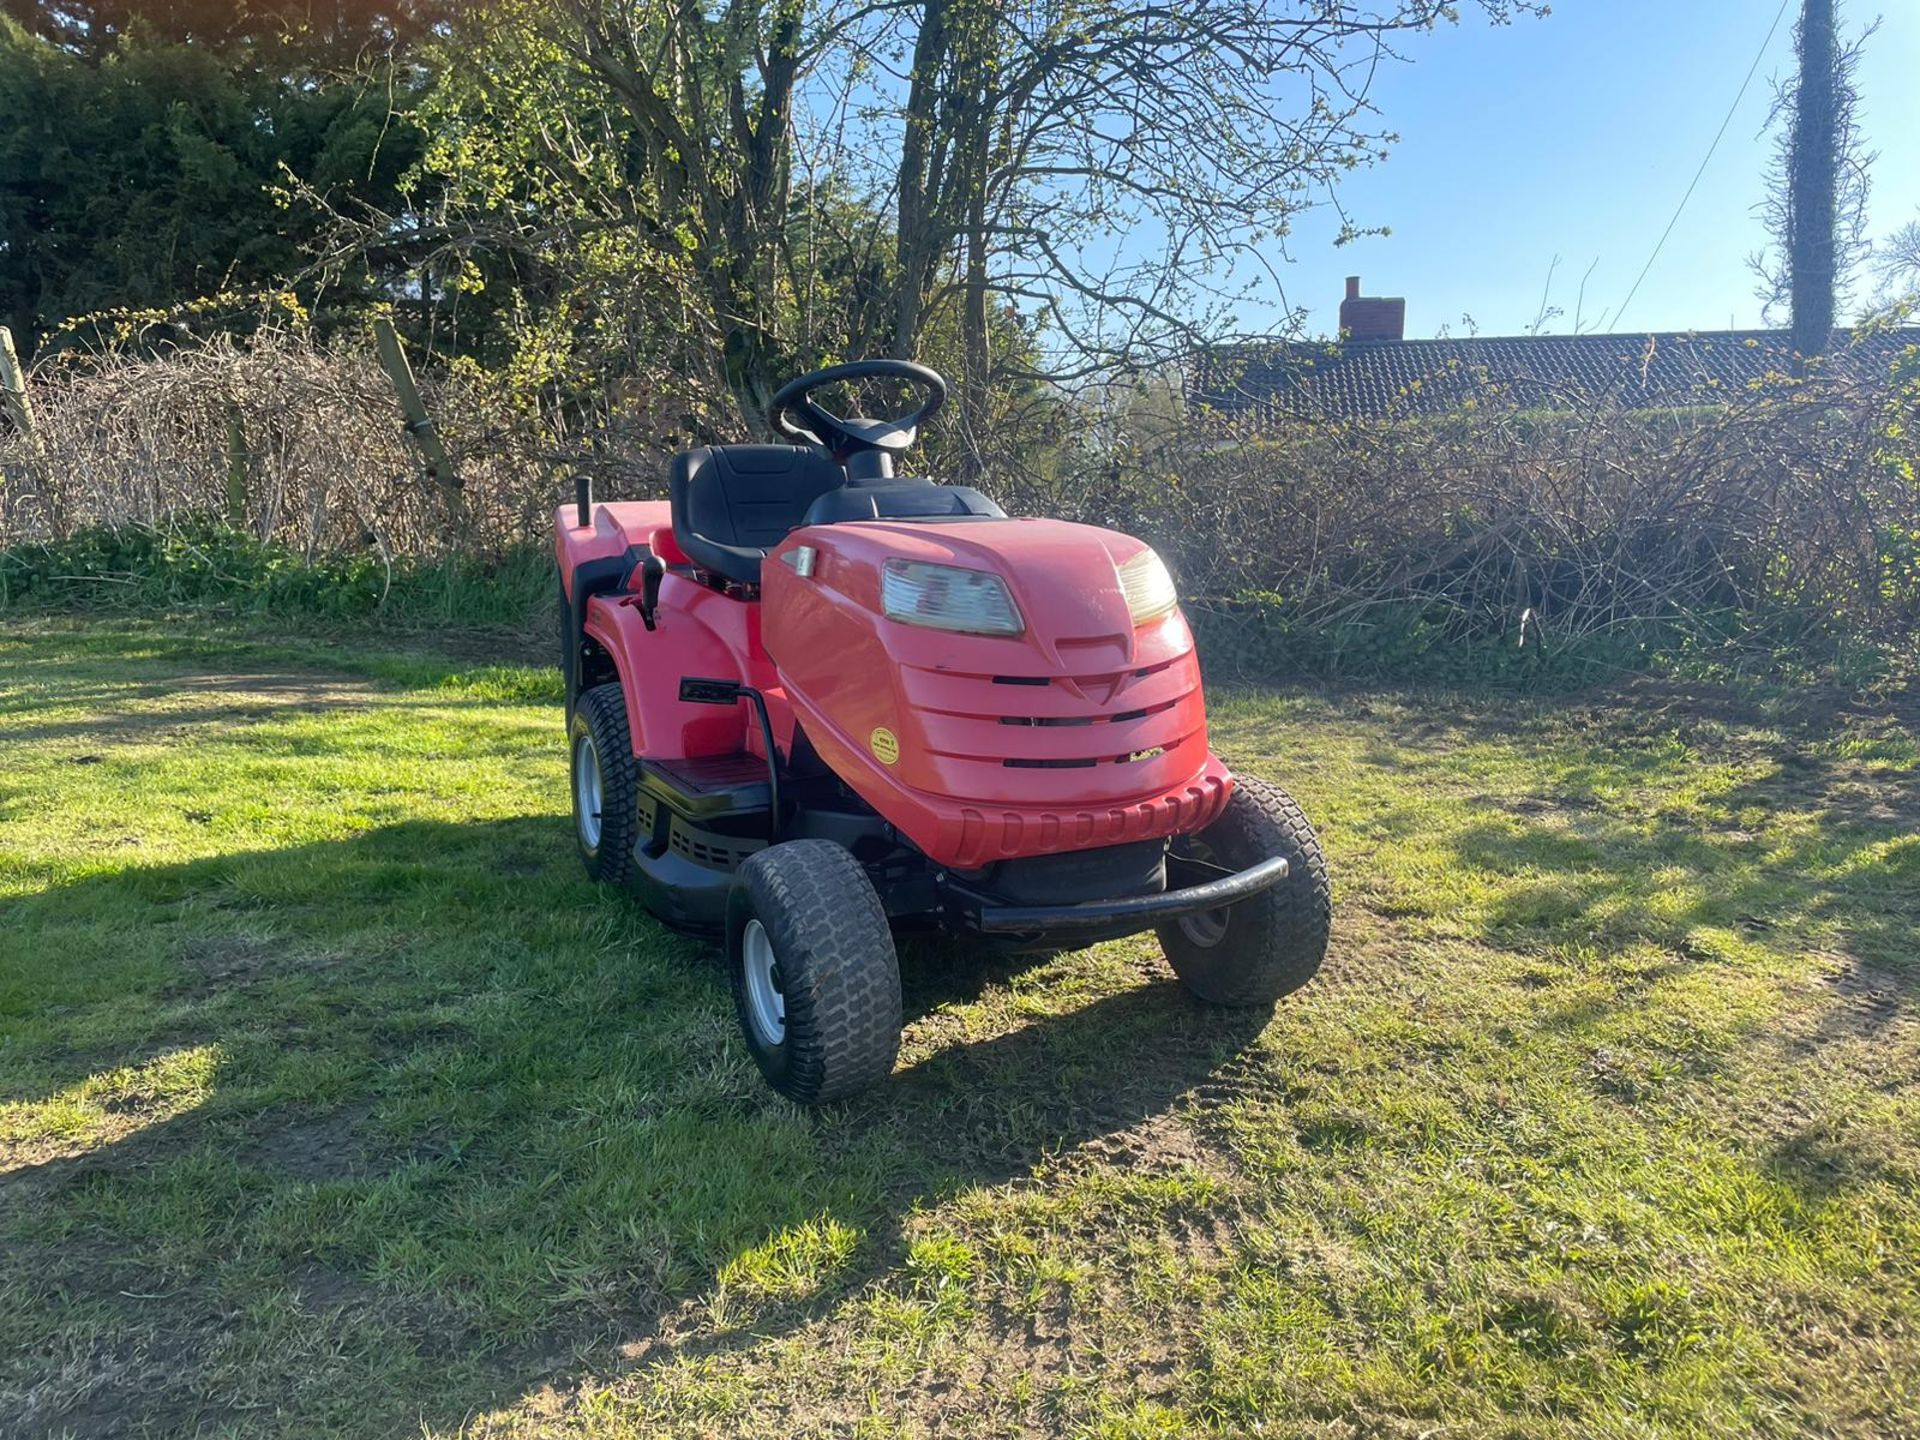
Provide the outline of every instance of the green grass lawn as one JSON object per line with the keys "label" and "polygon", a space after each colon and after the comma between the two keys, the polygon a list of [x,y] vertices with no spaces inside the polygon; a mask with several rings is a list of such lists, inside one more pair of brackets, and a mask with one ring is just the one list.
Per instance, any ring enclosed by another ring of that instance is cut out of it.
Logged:
{"label": "green grass lawn", "polygon": [[0,631],[0,1435],[744,1435],[1913,1435],[1920,1426],[1920,751],[1912,716],[1791,695],[1767,705],[1649,685],[1582,702],[1274,692],[1217,700],[1214,739],[1232,765],[1288,784],[1322,826],[1340,905],[1327,971],[1270,1017],[1213,1013],[1184,998],[1149,939],[1110,944],[1025,970],[954,947],[905,955],[909,1026],[898,1074],[860,1100],[804,1114],[771,1095],[749,1062],[715,958],[583,880],[570,846],[560,717],[547,676],[508,665],[162,628],[113,633],[20,623]]}

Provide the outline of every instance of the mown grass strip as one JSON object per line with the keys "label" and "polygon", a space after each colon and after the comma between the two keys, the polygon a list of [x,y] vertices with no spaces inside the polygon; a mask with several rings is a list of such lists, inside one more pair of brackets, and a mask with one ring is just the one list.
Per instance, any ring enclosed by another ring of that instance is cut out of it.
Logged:
{"label": "mown grass strip", "polygon": [[908,952],[908,1043],[889,1086],[817,1115],[775,1101],[751,1070],[711,959],[582,880],[570,851],[559,718],[540,673],[504,662],[152,626],[114,633],[38,622],[0,636],[0,1431],[219,1430],[252,1434],[613,1436],[926,1432],[1181,1436],[1322,1428],[1499,1435],[1900,1433],[1920,1385],[1920,1069],[1915,730],[1895,713],[1642,688],[1625,698],[1557,705],[1385,692],[1222,695],[1214,741],[1235,765],[1291,785],[1322,824],[1338,878],[1341,918],[1326,975],[1271,1017],[1224,1016],[1186,1001],[1147,940],[1104,946],[1025,971],[954,947]]}

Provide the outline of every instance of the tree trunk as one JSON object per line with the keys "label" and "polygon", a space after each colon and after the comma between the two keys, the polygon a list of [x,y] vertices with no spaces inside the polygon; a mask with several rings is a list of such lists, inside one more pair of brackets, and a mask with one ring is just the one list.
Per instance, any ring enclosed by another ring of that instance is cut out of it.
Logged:
{"label": "tree trunk", "polygon": [[1823,354],[1829,345],[1835,319],[1839,173],[1839,79],[1834,0],[1805,0],[1799,39],[1800,73],[1795,107],[1790,180],[1790,259],[1792,344],[1799,357],[1810,358]]}
{"label": "tree trunk", "polygon": [[941,84],[947,48],[945,0],[926,0],[917,33],[898,176],[898,211],[896,235],[897,291],[892,353],[895,358],[912,359],[916,352],[928,283],[937,259],[938,238],[928,210],[936,201],[938,189],[935,129],[943,97]]}
{"label": "tree trunk", "polygon": [[964,370],[961,396],[967,478],[976,478],[985,468],[981,447],[985,436],[991,369],[988,268],[988,238],[986,232],[986,179],[984,163],[978,169],[969,198],[963,322]]}

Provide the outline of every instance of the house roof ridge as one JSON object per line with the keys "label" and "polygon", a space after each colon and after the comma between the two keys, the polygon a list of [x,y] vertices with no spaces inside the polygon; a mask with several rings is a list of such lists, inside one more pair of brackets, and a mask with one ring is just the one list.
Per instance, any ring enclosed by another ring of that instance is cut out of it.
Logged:
{"label": "house roof ridge", "polygon": [[[1791,332],[1779,329],[1616,331],[1574,335],[1438,337],[1413,340],[1288,340],[1251,338],[1200,351],[1187,383],[1188,396],[1225,414],[1382,416],[1444,413],[1485,394],[1509,403],[1552,407],[1571,394],[1607,395],[1634,408],[1696,404],[1764,381],[1791,369]],[[1840,373],[1880,367],[1920,340],[1920,324],[1835,330],[1827,368]]]}
{"label": "house roof ridge", "polygon": [[[1330,348],[1368,350],[1456,345],[1576,343],[1655,339],[1791,340],[1790,329],[1757,328],[1709,330],[1692,329],[1589,332],[1580,334],[1442,336],[1395,339],[1385,338],[1341,339],[1336,337],[1315,339],[1272,337],[1251,337],[1225,342],[1213,349],[1217,354],[1257,348],[1325,350]],[[1867,330],[1868,335],[1890,334],[1920,337],[1920,323]],[[1837,327],[1832,334],[1850,336],[1860,332],[1852,327]]]}

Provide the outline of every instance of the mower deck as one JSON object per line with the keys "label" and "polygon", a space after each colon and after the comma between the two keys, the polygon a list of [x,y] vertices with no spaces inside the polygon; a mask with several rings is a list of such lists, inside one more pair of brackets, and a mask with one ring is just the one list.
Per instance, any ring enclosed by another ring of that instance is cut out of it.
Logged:
{"label": "mower deck", "polygon": [[[810,809],[800,804],[787,818],[787,838],[828,838],[865,852],[883,869],[890,858],[896,881],[886,889],[887,913],[897,921],[948,921],[984,936],[1042,943],[1055,938],[1087,943],[1102,936],[1131,933],[1188,915],[1230,906],[1286,880],[1290,870],[1285,857],[1273,857],[1237,872],[1182,857],[1169,857],[1159,842],[1131,843],[1001,863],[961,877],[900,849],[882,821],[854,810]],[[724,755],[640,762],[635,883],[650,907],[678,929],[713,934],[722,927],[735,873],[749,857],[772,844],[769,771],[764,758],[745,752]]]}

